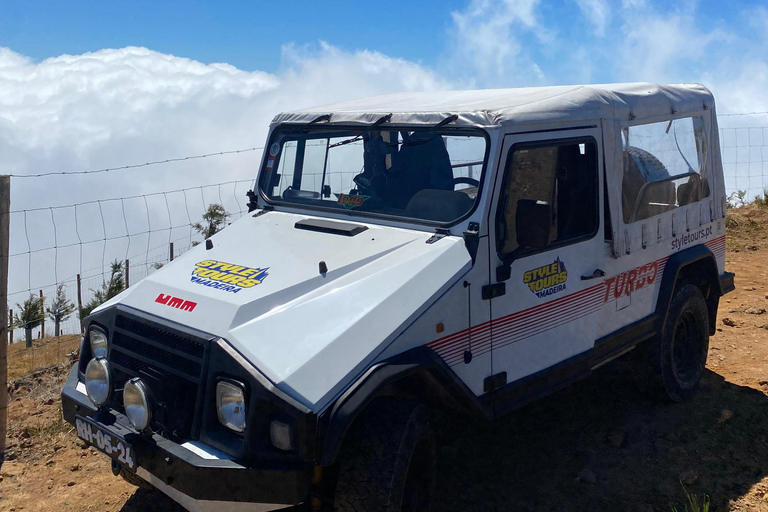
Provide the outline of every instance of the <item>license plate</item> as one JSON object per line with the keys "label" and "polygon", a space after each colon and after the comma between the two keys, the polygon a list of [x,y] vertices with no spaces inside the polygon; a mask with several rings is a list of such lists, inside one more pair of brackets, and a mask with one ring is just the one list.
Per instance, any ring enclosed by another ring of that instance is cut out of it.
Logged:
{"label": "license plate", "polygon": [[76,428],[78,437],[94,447],[99,451],[119,462],[131,470],[135,470],[135,465],[133,447],[123,439],[101,428],[92,422],[81,417],[76,416]]}

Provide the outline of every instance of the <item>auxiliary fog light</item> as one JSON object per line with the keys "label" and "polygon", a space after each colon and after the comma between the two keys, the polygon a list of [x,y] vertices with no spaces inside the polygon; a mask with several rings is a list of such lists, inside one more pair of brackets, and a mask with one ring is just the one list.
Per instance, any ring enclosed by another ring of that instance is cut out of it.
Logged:
{"label": "auxiliary fog light", "polygon": [[244,389],[239,385],[222,380],[217,383],[216,392],[216,402],[218,418],[222,425],[236,432],[241,433],[245,431],[246,425],[245,394]]}
{"label": "auxiliary fog light", "polygon": [[97,406],[103,405],[107,400],[110,394],[111,388],[110,368],[107,360],[103,357],[97,357],[88,362],[85,373],[85,384],[87,396]]}
{"label": "auxiliary fog light", "polygon": [[90,341],[91,351],[92,357],[96,358],[101,357],[103,358],[107,356],[107,335],[102,329],[92,326],[89,330],[88,336]]}
{"label": "auxiliary fog light", "polygon": [[135,377],[126,382],[123,391],[123,398],[125,413],[129,420],[136,430],[143,431],[147,429],[151,420],[151,411],[149,393],[148,389],[143,381],[139,377]]}

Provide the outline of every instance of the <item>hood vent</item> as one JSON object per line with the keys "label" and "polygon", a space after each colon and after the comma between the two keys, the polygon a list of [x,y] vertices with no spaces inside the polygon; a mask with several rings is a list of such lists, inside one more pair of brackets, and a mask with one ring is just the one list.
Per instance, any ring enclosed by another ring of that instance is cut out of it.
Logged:
{"label": "hood vent", "polygon": [[351,237],[356,235],[368,229],[368,227],[363,225],[319,219],[305,219],[295,223],[295,228],[300,229],[320,232]]}

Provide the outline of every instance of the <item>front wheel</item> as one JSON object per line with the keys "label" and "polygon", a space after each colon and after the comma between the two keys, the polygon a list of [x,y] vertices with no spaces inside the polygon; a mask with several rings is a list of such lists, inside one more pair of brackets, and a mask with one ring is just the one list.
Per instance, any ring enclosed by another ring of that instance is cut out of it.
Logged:
{"label": "front wheel", "polygon": [[333,509],[338,512],[367,512],[379,511],[394,512],[429,511],[433,500],[436,468],[436,453],[434,435],[430,426],[428,411],[424,405],[399,398],[387,397],[373,401],[354,424],[342,448]]}

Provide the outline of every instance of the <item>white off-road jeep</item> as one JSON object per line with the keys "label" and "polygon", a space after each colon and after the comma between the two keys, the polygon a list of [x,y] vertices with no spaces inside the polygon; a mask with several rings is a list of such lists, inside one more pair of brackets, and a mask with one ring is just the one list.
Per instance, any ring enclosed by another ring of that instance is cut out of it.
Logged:
{"label": "white off-road jeep", "polygon": [[493,418],[585,376],[603,364],[631,351],[647,386],[675,402],[691,399],[702,375],[720,296],[733,288],[733,274],[725,272],[725,193],[713,96],[704,86],[642,84],[396,94],[278,115],[272,123],[260,171],[251,194],[249,214],[104,305],[87,318],[80,359],[62,391],[64,414],[79,436],[113,459],[113,471],[132,481],[146,481],[190,510],[272,510],[302,503],[308,508],[347,511],[428,510],[435,476],[435,441],[429,418],[446,411]]}

